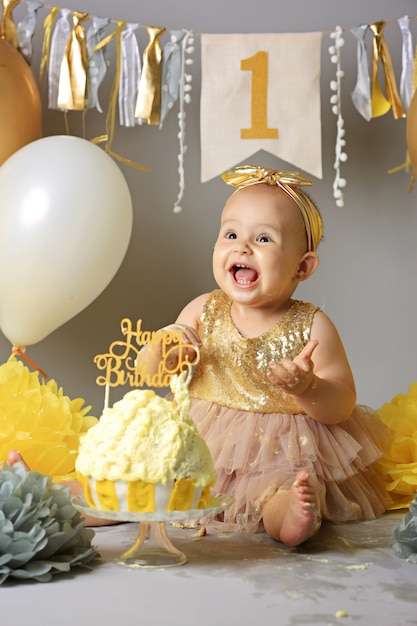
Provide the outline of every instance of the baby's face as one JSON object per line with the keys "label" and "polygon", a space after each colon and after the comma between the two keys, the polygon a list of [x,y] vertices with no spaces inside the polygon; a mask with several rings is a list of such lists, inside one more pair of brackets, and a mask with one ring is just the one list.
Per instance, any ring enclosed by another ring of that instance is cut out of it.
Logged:
{"label": "baby's face", "polygon": [[239,190],[230,197],[223,210],[220,229],[213,253],[213,272],[217,283],[233,300],[259,307],[284,304],[291,296],[300,280],[298,273],[307,245],[304,223],[299,209],[292,199],[281,189],[263,184],[257,184]]}

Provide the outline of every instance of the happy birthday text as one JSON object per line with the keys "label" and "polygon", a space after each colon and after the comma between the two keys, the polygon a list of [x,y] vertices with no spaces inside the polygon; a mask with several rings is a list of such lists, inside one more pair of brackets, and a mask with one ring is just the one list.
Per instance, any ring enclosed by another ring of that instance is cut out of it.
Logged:
{"label": "happy birthday text", "polygon": [[[182,371],[186,368],[190,369],[198,362],[199,356],[198,350],[191,344],[183,342],[183,334],[180,328],[174,327],[153,331],[142,331],[142,319],[137,320],[135,330],[130,319],[124,318],[121,323],[121,331],[126,340],[112,342],[107,353],[96,355],[94,361],[98,368],[104,373],[96,378],[97,385],[113,387],[128,385],[132,387],[168,387],[172,376]],[[160,358],[156,372],[149,372],[146,358],[142,361],[140,357],[140,352],[144,347],[151,345],[149,349],[158,350]],[[195,357],[191,362],[189,359],[190,349],[195,353]]]}

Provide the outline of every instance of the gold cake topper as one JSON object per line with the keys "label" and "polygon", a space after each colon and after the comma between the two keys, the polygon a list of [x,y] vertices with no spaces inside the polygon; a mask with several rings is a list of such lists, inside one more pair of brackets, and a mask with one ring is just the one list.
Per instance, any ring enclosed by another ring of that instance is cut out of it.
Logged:
{"label": "gold cake topper", "polygon": [[[95,355],[94,361],[98,368],[104,373],[97,377],[96,381],[99,386],[114,387],[125,385],[132,387],[141,387],[145,385],[151,387],[168,387],[172,376],[187,369],[191,377],[192,369],[199,361],[199,350],[193,345],[182,341],[182,333],[181,328],[174,325],[168,328],[155,331],[142,331],[142,319],[137,320],[135,330],[130,319],[124,318],[121,323],[121,330],[125,340],[116,340],[111,343],[107,353]],[[141,349],[148,344],[155,346],[161,344],[161,359],[156,373],[150,373],[147,368],[146,362],[142,362],[138,357]],[[185,352],[187,348],[195,350],[195,358],[191,361]],[[169,367],[170,359],[175,351],[175,367]]]}

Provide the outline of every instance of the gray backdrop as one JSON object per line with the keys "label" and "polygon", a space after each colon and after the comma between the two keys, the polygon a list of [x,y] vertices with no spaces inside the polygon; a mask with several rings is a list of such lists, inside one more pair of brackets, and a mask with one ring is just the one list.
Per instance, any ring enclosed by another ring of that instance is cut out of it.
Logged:
{"label": "gray backdrop", "polygon": [[[144,25],[164,25],[167,29],[186,28],[196,32],[191,102],[186,108],[186,191],[181,215],[171,212],[178,192],[177,151],[177,107],[167,118],[162,129],[144,126],[129,130],[116,125],[114,148],[118,153],[153,168],[151,175],[120,165],[132,194],[134,213],[133,234],[126,257],[114,280],[89,307],[37,344],[29,347],[26,352],[73,397],[83,396],[98,416],[104,403],[104,390],[95,383],[99,373],[93,362],[94,355],[105,352],[112,341],[120,338],[121,318],[142,319],[145,329],[156,329],[174,320],[183,305],[195,296],[215,287],[211,272],[211,255],[221,209],[230,191],[219,179],[200,184],[199,98],[200,94],[200,33],[288,32],[323,31],[321,95],[322,99],[323,180],[317,180],[312,194],[321,208],[325,226],[325,239],[320,248],[321,264],[316,274],[296,292],[298,297],[308,299],[323,307],[339,329],[354,371],[359,401],[377,408],[397,393],[405,393],[416,378],[416,334],[417,304],[415,278],[417,266],[417,190],[408,194],[409,176],[403,172],[387,175],[387,170],[405,161],[405,120],[395,121],[390,113],[368,123],[354,110],[350,95],[356,80],[356,43],[348,31],[345,35],[346,43],[341,53],[344,72],[342,109],[346,128],[348,161],[341,169],[348,182],[344,208],[336,207],[332,194],[336,117],[331,113],[329,85],[336,68],[329,60],[329,32],[337,25],[347,28],[380,20],[390,22],[385,34],[390,48],[399,84],[402,38],[396,21],[400,16],[416,14],[416,3],[411,0],[294,0],[288,3],[281,0],[209,0],[155,0],[147,2],[100,0],[67,0],[62,6]],[[66,134],[63,115],[44,107],[43,135]],[[86,117],[87,138],[103,133],[105,116],[91,110]],[[250,162],[286,169],[297,169],[265,152],[252,156]],[[71,134],[82,136],[81,114],[69,113]],[[7,360],[11,347],[4,335],[0,336],[0,361]],[[107,109],[108,80],[102,89],[100,99]],[[417,20],[411,20],[411,29],[417,42]],[[125,390],[112,391],[110,401],[116,400]],[[142,29],[139,39],[144,42],[147,34]]]}

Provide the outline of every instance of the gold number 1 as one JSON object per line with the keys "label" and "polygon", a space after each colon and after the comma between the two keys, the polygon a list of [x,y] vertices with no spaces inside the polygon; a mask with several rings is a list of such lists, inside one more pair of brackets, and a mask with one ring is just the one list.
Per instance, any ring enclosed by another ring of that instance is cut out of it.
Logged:
{"label": "gold number 1", "polygon": [[241,129],[241,139],[274,139],[278,138],[278,128],[267,128],[267,101],[268,79],[268,52],[260,51],[252,57],[248,59],[241,60],[241,70],[246,71],[252,71],[251,111],[251,128]]}

